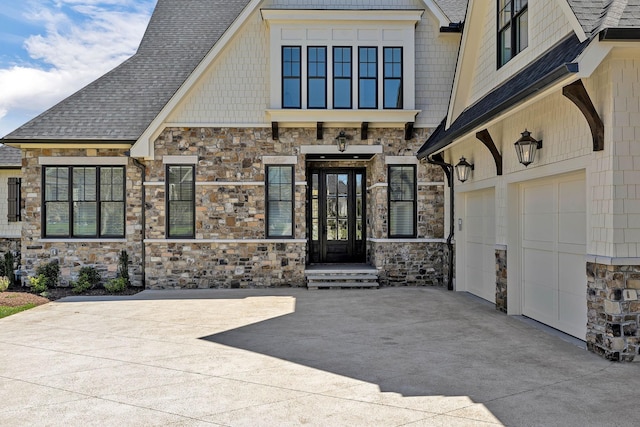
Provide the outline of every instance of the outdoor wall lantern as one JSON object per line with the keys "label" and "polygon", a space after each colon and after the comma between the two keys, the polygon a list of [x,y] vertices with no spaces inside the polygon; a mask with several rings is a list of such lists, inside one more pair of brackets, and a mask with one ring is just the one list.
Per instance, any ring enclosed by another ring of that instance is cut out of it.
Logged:
{"label": "outdoor wall lantern", "polygon": [[474,170],[474,165],[467,162],[464,156],[461,157],[459,163],[455,167],[457,177],[459,181],[464,182],[469,178],[472,170]]}
{"label": "outdoor wall lantern", "polygon": [[340,152],[344,152],[346,149],[348,145],[348,141],[349,137],[346,135],[344,131],[340,131],[340,132],[335,140],[336,140],[337,147]]}
{"label": "outdoor wall lantern", "polygon": [[538,141],[532,137],[530,132],[526,129],[524,130],[520,139],[515,142],[515,147],[519,162],[526,167],[530,164],[535,160],[536,151],[542,148],[542,140]]}

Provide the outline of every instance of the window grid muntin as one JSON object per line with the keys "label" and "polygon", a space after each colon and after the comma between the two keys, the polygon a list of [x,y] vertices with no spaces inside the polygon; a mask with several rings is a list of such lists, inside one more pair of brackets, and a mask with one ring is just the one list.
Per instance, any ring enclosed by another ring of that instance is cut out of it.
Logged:
{"label": "window grid muntin", "polygon": [[[412,238],[416,237],[417,232],[417,177],[415,165],[389,165],[388,170],[388,215],[389,219],[388,224],[388,234],[390,238],[395,238],[408,237]],[[412,229],[410,233],[395,233],[393,229],[393,214],[398,206],[408,206],[412,215]],[[411,183],[401,182],[399,185],[393,181],[394,177],[403,172],[410,172]]]}
{"label": "window grid muntin", "polygon": [[498,0],[497,23],[498,21],[497,52],[498,68],[504,65],[528,46],[528,34],[523,39],[522,31],[523,25],[528,33],[528,0]]}
{"label": "window grid muntin", "polygon": [[[327,109],[327,104],[327,46],[307,46],[307,105],[309,109]],[[323,85],[321,98],[316,99],[315,92],[311,90],[314,83]],[[318,99],[322,101],[319,104],[317,101]]]}
{"label": "window grid muntin", "polygon": [[[290,165],[269,165],[266,168],[265,180],[266,178],[266,223],[265,225],[267,238],[293,238],[295,226],[295,174],[294,167]],[[285,225],[284,231],[278,234],[273,231],[271,227],[271,221],[273,218],[272,208],[278,207],[278,209],[287,207],[287,204],[289,209],[289,223]],[[283,179],[283,171],[288,174],[289,180]],[[274,172],[273,177],[277,176],[277,180],[271,182],[272,172]],[[290,232],[285,233],[286,229]]]}
{"label": "window grid muntin", "polygon": [[[378,109],[378,100],[377,55],[377,47],[359,46],[358,51],[358,109]],[[365,103],[365,99],[363,97],[369,89],[363,90],[366,84],[368,86],[373,85],[373,103]]]}
{"label": "window grid muntin", "polygon": [[[403,47],[383,47],[383,108],[388,109],[403,109]],[[389,106],[392,104],[387,104],[388,84],[394,83],[398,84],[396,101],[394,106]]]}
{"label": "window grid muntin", "polygon": [[[301,108],[302,104],[302,90],[301,86],[302,68],[302,51],[301,46],[282,46],[282,108]],[[291,104],[287,103],[287,89],[291,83],[291,88],[297,90],[297,99]]]}
{"label": "window grid muntin", "polygon": [[[333,46],[333,109],[351,109],[353,105],[353,73],[352,64],[353,60],[352,55],[352,47],[348,46]],[[340,105],[336,102],[338,96],[345,92],[348,94],[348,104]],[[348,91],[343,91],[337,88],[346,82],[348,84]]]}
{"label": "window grid muntin", "polygon": [[[195,165],[166,165],[166,234],[168,239],[179,238],[195,238]],[[176,223],[177,211],[182,213],[186,211],[189,216],[179,216],[185,220]],[[180,178],[179,182],[171,182],[174,177]],[[175,228],[182,228],[186,231],[180,232],[176,231]]]}

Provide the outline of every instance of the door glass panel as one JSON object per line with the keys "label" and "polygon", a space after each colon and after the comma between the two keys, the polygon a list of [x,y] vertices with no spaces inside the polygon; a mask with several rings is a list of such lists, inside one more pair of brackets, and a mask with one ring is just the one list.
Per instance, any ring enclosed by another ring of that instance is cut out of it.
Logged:
{"label": "door glass panel", "polygon": [[318,241],[320,232],[319,229],[319,180],[318,173],[312,173],[312,192],[311,196],[312,222],[312,241]]}

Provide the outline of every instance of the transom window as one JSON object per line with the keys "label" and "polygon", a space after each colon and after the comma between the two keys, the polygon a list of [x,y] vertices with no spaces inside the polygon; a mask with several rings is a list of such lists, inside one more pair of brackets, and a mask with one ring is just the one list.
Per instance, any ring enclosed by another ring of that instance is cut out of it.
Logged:
{"label": "transom window", "polygon": [[388,209],[389,207],[389,237],[416,237],[416,167],[413,165],[391,165],[388,170],[389,178]]}
{"label": "transom window", "polygon": [[528,0],[498,0],[498,67],[502,66],[528,46]]}
{"label": "transom window", "polygon": [[44,166],[43,179],[44,195],[43,236],[67,238],[77,237],[86,238],[122,238],[125,234],[125,167],[102,166],[98,167],[68,166]]}
{"label": "transom window", "polygon": [[167,194],[167,238],[191,238],[195,237],[195,167],[192,165],[167,165],[167,186],[166,190]]}

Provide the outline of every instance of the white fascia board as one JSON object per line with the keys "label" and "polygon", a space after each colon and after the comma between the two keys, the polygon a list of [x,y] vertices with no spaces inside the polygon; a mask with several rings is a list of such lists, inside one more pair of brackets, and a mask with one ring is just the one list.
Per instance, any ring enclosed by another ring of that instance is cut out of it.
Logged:
{"label": "white fascia board", "polygon": [[[463,55],[466,49],[467,40],[471,32],[463,30],[459,49],[456,62],[456,68],[454,74],[454,78],[447,111],[447,117],[445,125],[445,129],[449,128],[453,120],[453,110],[458,92],[460,76],[462,69],[462,61]],[[471,16],[471,11],[475,2],[473,0],[469,0],[465,14],[465,26],[467,26],[467,18]]]}
{"label": "white fascia board", "polygon": [[579,78],[589,78],[597,68],[612,50],[615,44],[603,42],[594,39],[578,58],[577,61],[579,69],[578,74]]}
{"label": "white fascia board", "polygon": [[43,156],[38,158],[39,165],[62,165],[64,166],[71,165],[128,165],[128,157],[106,157],[108,156],[100,157],[69,156],[53,157]]}
{"label": "white fascia board", "polygon": [[375,123],[389,123],[399,125],[403,125],[408,122],[414,122],[416,117],[422,110],[336,110],[332,109],[324,110],[318,110],[314,109],[310,110],[304,109],[297,110],[293,109],[266,109],[268,121],[273,122],[298,124],[323,122],[325,126],[330,126],[331,123],[346,123],[359,124],[366,121],[372,125]]}
{"label": "white fascia board", "polygon": [[[367,145],[349,144],[343,154],[381,154],[384,148],[380,145]],[[334,145],[300,145],[300,154],[337,154],[337,147]]]}
{"label": "white fascia board", "polygon": [[262,18],[269,24],[274,23],[308,22],[311,21],[315,22],[322,21],[330,22],[351,21],[383,21],[387,22],[392,21],[403,21],[414,24],[421,20],[423,10],[323,10],[300,9],[261,9]]}
{"label": "white fascia board", "polygon": [[211,50],[198,65],[159,113],[132,147],[130,151],[132,157],[140,157],[151,160],[154,160],[153,142],[160,134],[163,130],[163,123],[172,111],[176,108],[178,104],[188,93],[205,73],[208,68],[215,60],[228,44],[232,40],[249,17],[257,8],[263,0],[251,0],[250,2],[229,27],[216,43]]}
{"label": "white fascia board", "polygon": [[425,6],[435,17],[438,20],[440,27],[447,27],[451,22],[450,20],[438,5],[432,0],[422,0]]}
{"label": "white fascia board", "polygon": [[572,9],[567,0],[556,0],[560,8],[564,13],[571,27],[578,38],[580,42],[584,42],[588,38],[584,30]]}

